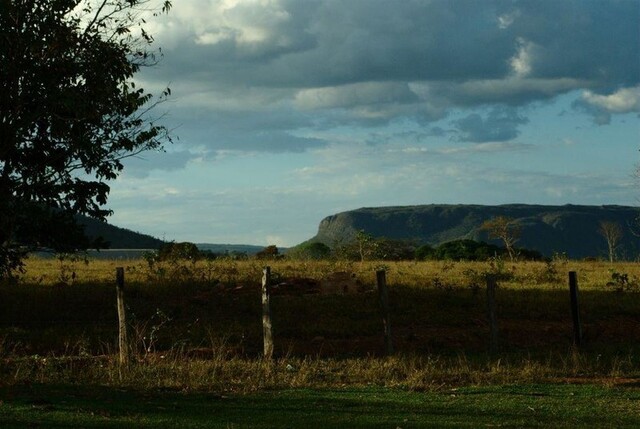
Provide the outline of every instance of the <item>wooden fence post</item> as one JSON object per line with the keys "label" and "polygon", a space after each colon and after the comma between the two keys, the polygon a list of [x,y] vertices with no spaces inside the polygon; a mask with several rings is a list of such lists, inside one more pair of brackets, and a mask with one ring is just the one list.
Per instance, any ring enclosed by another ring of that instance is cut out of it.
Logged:
{"label": "wooden fence post", "polygon": [[386,282],[386,274],[385,270],[379,270],[376,272],[377,286],[379,297],[381,313],[383,322],[384,332],[385,351],[386,355],[393,355],[393,348],[391,336],[390,317],[390,312],[388,294],[388,290]]}
{"label": "wooden fence post", "polygon": [[579,293],[578,292],[577,273],[574,271],[569,271],[569,282],[571,305],[571,310],[573,322],[573,341],[575,346],[580,346],[582,342],[582,329],[581,324],[578,297]]}
{"label": "wooden fence post", "polygon": [[129,350],[127,338],[127,333],[126,318],[124,298],[124,286],[125,282],[124,269],[123,267],[116,267],[116,293],[117,301],[118,323],[118,330],[119,334],[118,343],[120,364],[126,364],[129,360]]}
{"label": "wooden fence post", "polygon": [[263,331],[264,353],[264,359],[272,359],[273,355],[274,346],[273,342],[272,327],[270,304],[271,270],[269,266],[263,268],[262,287],[262,319]]}
{"label": "wooden fence post", "polygon": [[497,284],[495,276],[490,275],[486,278],[487,294],[487,306],[488,312],[489,332],[490,336],[489,341],[489,351],[492,356],[498,351],[498,332],[496,312],[495,292],[496,290]]}

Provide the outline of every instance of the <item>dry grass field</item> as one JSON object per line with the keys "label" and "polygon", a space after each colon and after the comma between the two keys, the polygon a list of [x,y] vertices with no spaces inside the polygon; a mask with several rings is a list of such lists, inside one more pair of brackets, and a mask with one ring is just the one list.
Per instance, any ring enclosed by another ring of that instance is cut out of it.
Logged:
{"label": "dry grass field", "polygon": [[[559,260],[548,262],[388,262],[213,260],[200,262],[131,260],[114,260],[28,259],[25,272],[16,283],[0,287],[0,355],[4,360],[4,376],[16,382],[39,377],[42,381],[66,378],[141,385],[215,387],[249,390],[267,387],[358,385],[399,385],[421,389],[444,384],[481,384],[526,380],[571,379],[624,380],[639,376],[638,343],[640,336],[640,265],[633,263],[582,262]],[[304,285],[342,271],[352,274],[364,292],[344,295],[305,294],[298,288],[295,293],[272,296],[275,362],[263,361],[260,292],[263,265],[271,266],[275,283]],[[115,267],[125,267],[129,341],[135,362],[123,373],[117,361],[117,317],[115,305]],[[386,270],[389,289],[391,332],[396,356],[384,359],[384,345],[375,276],[379,269]],[[498,278],[497,309],[499,354],[489,357],[487,309],[484,279],[488,273]],[[572,327],[567,280],[569,270],[578,272],[584,343],[579,350],[572,345]]]}
{"label": "dry grass field", "polygon": [[101,260],[97,259],[85,261],[68,257],[63,259],[47,258],[31,258],[27,260],[26,271],[20,278],[22,285],[54,285],[62,283],[106,283],[115,281],[115,267],[122,266],[126,268],[128,281],[152,285],[172,281],[191,281],[214,284],[220,283],[245,285],[259,283],[263,266],[270,265],[273,271],[285,277],[307,277],[320,279],[332,272],[345,271],[353,273],[364,282],[374,284],[376,269],[386,269],[391,285],[424,288],[432,287],[435,279],[440,279],[447,285],[455,288],[466,287],[474,273],[494,271],[513,274],[508,279],[501,281],[500,285],[505,288],[514,289],[532,288],[546,290],[565,286],[568,271],[578,271],[580,288],[587,290],[608,290],[607,283],[612,282],[612,272],[628,274],[629,280],[640,281],[640,264],[635,262],[573,261],[560,258],[547,262],[515,262],[501,261],[495,262],[409,261],[404,262],[370,261],[365,262],[339,261],[238,260],[226,259],[193,262],[187,261],[176,261],[149,263],[144,259]]}

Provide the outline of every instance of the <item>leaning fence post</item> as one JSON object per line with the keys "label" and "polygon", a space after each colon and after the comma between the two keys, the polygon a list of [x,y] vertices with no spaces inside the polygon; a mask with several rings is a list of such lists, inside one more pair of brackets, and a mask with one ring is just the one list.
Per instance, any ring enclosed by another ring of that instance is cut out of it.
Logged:
{"label": "leaning fence post", "polygon": [[489,350],[492,355],[496,353],[498,349],[498,332],[496,312],[495,292],[497,285],[495,276],[490,275],[486,277],[487,295],[487,304],[489,328],[489,332],[490,336],[489,341]]}
{"label": "leaning fence post", "polygon": [[116,292],[117,302],[118,322],[119,340],[118,338],[119,357],[120,363],[123,364],[127,363],[129,359],[129,353],[127,337],[126,320],[124,297],[124,286],[125,280],[123,267],[116,267]]}
{"label": "leaning fence post", "polygon": [[384,332],[385,352],[387,356],[393,354],[393,349],[391,337],[390,314],[388,294],[388,289],[386,283],[386,273],[384,269],[376,271],[377,286],[379,297],[381,313],[383,322]]}
{"label": "leaning fence post", "polygon": [[274,345],[273,346],[272,325],[270,303],[271,270],[269,266],[263,268],[262,287],[262,320],[263,330],[264,352],[264,359],[271,359],[273,355]]}
{"label": "leaning fence post", "polygon": [[574,271],[569,271],[569,283],[571,304],[571,308],[573,323],[573,341],[575,346],[580,346],[582,342],[582,330],[580,318],[579,305],[578,299],[579,291],[578,293],[577,273]]}

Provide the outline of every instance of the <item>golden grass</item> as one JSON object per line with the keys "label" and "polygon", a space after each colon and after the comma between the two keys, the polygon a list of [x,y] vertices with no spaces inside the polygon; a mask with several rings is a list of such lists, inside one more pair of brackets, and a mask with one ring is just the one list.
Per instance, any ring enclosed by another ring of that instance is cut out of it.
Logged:
{"label": "golden grass", "polygon": [[110,283],[114,281],[116,267],[121,266],[125,267],[127,281],[135,283],[152,283],[175,280],[250,284],[259,283],[262,275],[262,267],[270,265],[273,273],[283,277],[304,277],[318,280],[330,273],[338,271],[353,272],[364,284],[375,285],[375,272],[379,269],[386,269],[388,286],[399,285],[413,287],[466,287],[481,273],[500,271],[509,275],[499,283],[502,288],[519,289],[539,288],[543,289],[564,287],[568,282],[568,271],[577,271],[579,286],[582,290],[606,289],[613,272],[626,273],[631,280],[640,278],[640,264],[629,262],[567,261],[537,262],[501,262],[499,267],[489,262],[409,261],[398,262],[380,261],[353,262],[347,261],[299,261],[277,260],[270,261],[248,260],[222,260],[192,262],[188,261],[178,261],[155,263],[152,267],[144,259],[124,260],[107,260],[95,259],[85,262],[32,257],[26,261],[26,271],[20,278],[21,283],[29,284],[52,285],[63,283]]}
{"label": "golden grass", "polygon": [[196,359],[174,352],[146,356],[125,366],[120,365],[116,356],[75,358],[34,356],[26,358],[5,360],[1,367],[4,384],[31,383],[74,383],[96,385],[132,387],[139,389],[162,389],[240,392],[244,393],[266,389],[360,387],[379,386],[418,390],[437,390],[443,387],[516,384],[532,383],[597,382],[612,384],[640,377],[636,356],[626,355],[603,358],[573,351],[548,355],[545,359],[535,359],[524,356],[512,356],[496,359],[459,355],[447,357],[437,356],[398,355],[390,357],[365,357],[342,359],[330,359],[285,357],[274,360],[252,359],[230,357],[222,350],[216,349],[209,359]]}

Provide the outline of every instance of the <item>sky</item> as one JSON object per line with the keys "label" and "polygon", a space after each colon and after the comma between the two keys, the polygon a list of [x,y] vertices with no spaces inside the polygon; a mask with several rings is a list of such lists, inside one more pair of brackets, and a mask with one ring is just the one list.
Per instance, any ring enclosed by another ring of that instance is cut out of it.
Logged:
{"label": "sky", "polygon": [[527,0],[523,1],[425,0],[174,0],[169,15],[150,19],[147,28],[164,54],[158,65],[143,70],[135,79],[149,92],[158,94],[168,85],[173,95],[154,110],[158,121],[171,129],[176,141],[160,153],[148,152],[127,160],[122,175],[110,184],[111,223],[168,240],[217,243],[293,246],[314,236],[323,217],[361,207],[437,204],[606,204],[639,205],[640,185],[633,175],[640,161],[640,0]]}

